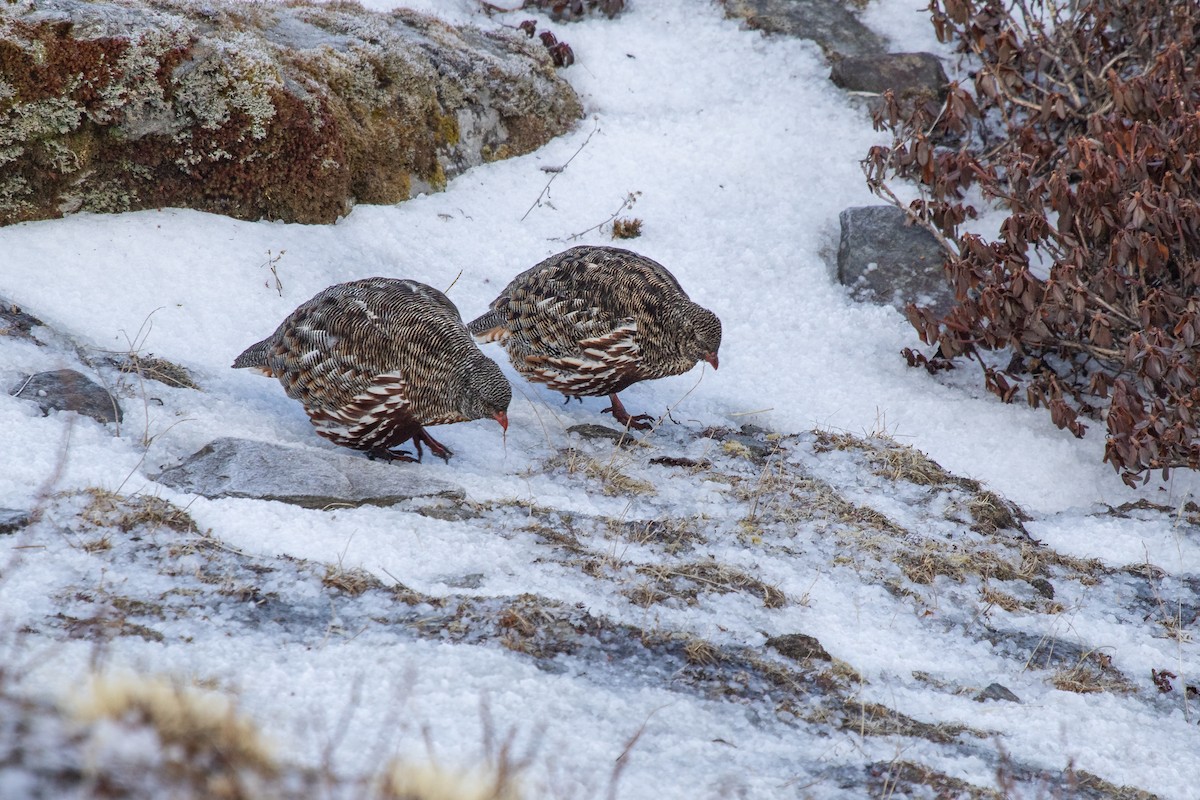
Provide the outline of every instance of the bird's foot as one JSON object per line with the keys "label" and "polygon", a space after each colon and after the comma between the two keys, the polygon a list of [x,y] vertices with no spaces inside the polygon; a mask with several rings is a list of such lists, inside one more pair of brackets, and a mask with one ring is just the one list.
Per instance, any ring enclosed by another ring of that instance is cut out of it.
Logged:
{"label": "bird's foot", "polygon": [[417,461],[420,461],[423,454],[422,443],[426,444],[434,455],[440,458],[447,463],[453,454],[451,450],[436,440],[422,428],[411,438],[414,444],[418,454]]}
{"label": "bird's foot", "polygon": [[415,456],[407,451],[398,449],[398,445],[392,448],[380,447],[366,451],[367,459],[393,462],[420,463],[424,454],[423,445],[427,445],[432,453],[447,462],[454,453],[431,436],[421,427],[408,441],[411,441],[416,451]]}
{"label": "bird's foot", "polygon": [[610,395],[611,406],[600,413],[612,413],[617,422],[628,429],[637,430],[647,430],[652,428],[654,417],[648,414],[629,415],[615,392]]}
{"label": "bird's foot", "polygon": [[388,462],[404,462],[415,463],[419,461],[419,457],[415,458],[407,452],[383,448],[372,450],[366,452],[367,458],[372,461],[378,460]]}

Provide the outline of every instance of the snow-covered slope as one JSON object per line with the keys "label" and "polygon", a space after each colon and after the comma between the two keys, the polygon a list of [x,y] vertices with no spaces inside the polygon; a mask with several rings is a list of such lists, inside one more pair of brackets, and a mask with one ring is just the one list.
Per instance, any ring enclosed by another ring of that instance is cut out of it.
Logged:
{"label": "snow-covered slope", "polygon": [[[0,293],[62,334],[45,345],[0,338],[0,382],[81,363],[67,336],[98,366],[105,351],[150,353],[188,368],[202,391],[168,387],[100,368],[126,407],[120,432],[0,394],[0,508],[39,509],[39,522],[0,538],[0,641],[26,669],[14,692],[60,697],[96,665],[209,681],[240,694],[242,706],[294,764],[317,766],[345,714],[332,763],[340,775],[367,775],[393,754],[467,764],[480,761],[489,731],[517,730],[518,749],[537,745],[524,779],[535,796],[596,796],[609,790],[614,763],[641,730],[619,772],[619,797],[844,797],[933,792],[919,764],[948,780],[1033,797],[1091,778],[1185,799],[1200,782],[1193,707],[1199,551],[1189,475],[1134,493],[1101,461],[1102,437],[1076,440],[1027,407],[1005,406],[961,376],[949,386],[905,366],[898,354],[916,335],[894,310],[852,304],[828,273],[841,208],[872,203],[857,163],[880,135],[827,78],[829,68],[814,44],[742,30],[712,3],[643,0],[620,17],[555,28],[579,59],[566,73],[590,112],[575,132],[528,156],[470,170],[442,192],[393,207],[361,206],[333,227],[246,223],[184,210],[78,217],[0,229]],[[516,377],[507,438],[488,419],[437,430],[456,457],[395,466],[461,485],[469,501],[451,510],[419,504],[318,511],[258,500],[194,498],[156,484],[151,476],[221,435],[330,449],[276,382],[228,367],[237,352],[268,334],[294,306],[332,283],[373,275],[414,278],[446,290],[467,319],[481,312],[510,277],[555,251],[607,238],[596,229],[634,192],[644,235],[625,244],[669,266],[693,298],[723,318],[722,367],[637,386],[622,394],[629,409],[672,416],[639,447],[581,437],[567,428],[605,421],[601,398],[574,404]],[[932,47],[917,3],[887,0],[870,6],[864,18],[906,50]],[[833,659],[789,659],[766,639],[799,632],[816,638]],[[520,21],[477,15],[478,3],[424,0],[423,10],[484,25]],[[149,496],[186,510],[195,527],[138,511]],[[997,682],[1024,702],[972,700]],[[1006,498],[1032,519],[988,516]],[[1176,675],[1166,694],[1151,681],[1151,669]],[[906,445],[925,453],[948,472],[927,465]]]}

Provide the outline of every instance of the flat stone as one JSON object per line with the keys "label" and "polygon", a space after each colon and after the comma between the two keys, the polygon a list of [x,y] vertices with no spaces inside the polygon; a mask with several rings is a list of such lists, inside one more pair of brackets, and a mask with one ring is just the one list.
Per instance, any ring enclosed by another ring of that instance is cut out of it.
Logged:
{"label": "flat stone", "polygon": [[639,441],[638,437],[625,430],[592,423],[570,426],[567,431],[575,434],[581,438],[592,440],[605,439],[613,441],[619,444],[630,444]]}
{"label": "flat stone", "polygon": [[9,390],[13,396],[36,402],[44,414],[54,411],[74,411],[102,423],[121,422],[122,412],[119,403],[107,390],[78,371],[63,369],[23,377]]}
{"label": "flat stone", "polygon": [[998,683],[992,683],[975,695],[974,700],[978,702],[984,702],[989,700],[1022,703],[1019,697],[1006,687]]}
{"label": "flat stone", "polygon": [[940,61],[934,54],[918,52],[914,53],[891,53],[850,56],[839,59],[833,64],[830,79],[836,85],[846,90],[881,94],[890,90],[900,99],[923,94],[940,99],[944,98],[949,80]]}
{"label": "flat stone", "polygon": [[37,318],[29,314],[15,304],[0,296],[0,336],[6,336],[25,339],[33,339],[32,330],[44,324]]}
{"label": "flat stone", "polygon": [[774,648],[786,657],[797,661],[808,660],[815,660],[832,661],[832,658],[816,638],[805,634],[786,634],[769,638],[766,643],[769,647]]}
{"label": "flat stone", "polygon": [[814,40],[829,54],[848,55],[860,55],[884,53],[887,49],[886,42],[862,23],[840,0],[724,0],[727,17],[744,19],[747,27],[770,33],[781,34]]}
{"label": "flat stone", "polygon": [[954,306],[954,294],[944,273],[946,252],[935,237],[922,227],[910,224],[904,211],[891,205],[846,208],[840,215],[841,232],[837,256],[837,273],[839,282],[846,286],[855,300],[893,306],[902,312],[907,302],[929,308],[942,317]]}
{"label": "flat stone", "polygon": [[1047,599],[1053,599],[1055,596],[1055,591],[1053,586],[1046,578],[1036,577],[1029,581],[1030,586],[1036,590],[1041,596]]}
{"label": "flat stone", "polygon": [[30,514],[26,511],[15,509],[0,508],[0,534],[7,534],[12,533],[29,524],[31,520]]}
{"label": "flat stone", "polygon": [[387,506],[415,498],[442,498],[461,500],[465,498],[464,488],[427,475],[418,464],[374,462],[361,455],[291,447],[271,443],[231,438],[219,438],[209,443],[178,465],[163,470],[154,480],[172,488],[212,498],[236,497],[278,501],[315,509],[368,505]]}

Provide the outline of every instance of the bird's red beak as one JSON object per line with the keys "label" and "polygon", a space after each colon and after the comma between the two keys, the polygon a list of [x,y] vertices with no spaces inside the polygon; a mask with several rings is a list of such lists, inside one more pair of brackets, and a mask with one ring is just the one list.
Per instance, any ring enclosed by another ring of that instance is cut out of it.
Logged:
{"label": "bird's red beak", "polygon": [[718,362],[718,356],[716,352],[711,352],[704,356],[703,360],[710,364],[714,370],[717,370],[719,365]]}
{"label": "bird's red beak", "polygon": [[506,411],[500,411],[493,415],[493,417],[501,426],[506,433],[508,425],[508,417]]}

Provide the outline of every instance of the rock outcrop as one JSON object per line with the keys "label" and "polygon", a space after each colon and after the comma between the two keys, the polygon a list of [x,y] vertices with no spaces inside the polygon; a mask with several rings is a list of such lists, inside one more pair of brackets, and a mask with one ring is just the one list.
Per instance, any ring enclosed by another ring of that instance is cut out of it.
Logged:
{"label": "rock outcrop", "polygon": [[395,203],[420,192],[442,188],[450,177],[480,163],[529,152],[570,128],[582,113],[574,91],[556,75],[545,48],[519,34],[454,26],[412,11],[375,13],[352,3],[321,4],[305,0],[285,4],[174,0],[43,0],[0,3],[0,224],[55,217],[75,211],[110,212],[169,206],[189,207],[241,218],[317,223],[334,221],[357,203]]}

